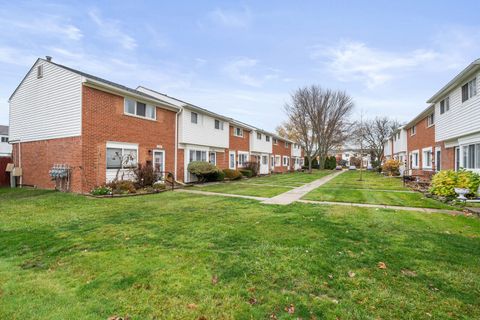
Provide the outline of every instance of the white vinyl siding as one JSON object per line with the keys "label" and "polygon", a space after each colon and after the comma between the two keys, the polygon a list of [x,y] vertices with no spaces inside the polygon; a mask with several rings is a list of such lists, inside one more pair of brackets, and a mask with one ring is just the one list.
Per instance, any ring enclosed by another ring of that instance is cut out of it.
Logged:
{"label": "white vinyl siding", "polygon": [[[185,108],[179,117],[178,136],[179,134],[179,143],[186,145],[195,145],[216,148],[229,148],[229,130],[225,130],[222,128],[229,128],[229,123],[215,118],[208,115],[191,111]],[[196,114],[197,123],[192,123],[192,113]],[[217,125],[220,129],[216,129]]]}
{"label": "white vinyl siding", "polygon": [[[449,92],[446,92],[449,98],[449,111],[446,107],[444,114],[441,113],[441,100],[435,104],[436,121],[435,136],[435,140],[436,142],[454,139],[480,131],[480,96],[478,93],[480,89],[480,73],[477,72],[476,76],[469,77],[469,79]],[[461,86],[471,81],[472,77],[476,77],[476,90],[477,94],[464,102],[462,102],[462,91]]]}
{"label": "white vinyl siding", "polygon": [[[10,140],[32,141],[77,136],[81,136],[82,110],[82,77],[79,75],[47,62],[39,60],[11,98],[10,103]],[[37,69],[38,65],[43,65],[43,74],[41,78],[37,78]]]}
{"label": "white vinyl siding", "polygon": [[252,152],[265,153],[272,153],[272,143],[270,139],[264,139],[265,136],[260,132],[253,131],[250,135],[250,151]]}

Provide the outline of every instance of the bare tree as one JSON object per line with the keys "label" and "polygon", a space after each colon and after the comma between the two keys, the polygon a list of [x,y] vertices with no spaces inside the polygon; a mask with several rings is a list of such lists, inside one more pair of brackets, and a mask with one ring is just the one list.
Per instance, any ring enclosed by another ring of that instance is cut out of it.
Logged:
{"label": "bare tree", "polygon": [[304,117],[306,117],[310,123],[312,129],[316,138],[318,152],[319,164],[320,168],[324,168],[325,162],[329,152],[335,148],[341,146],[345,141],[349,135],[350,131],[350,125],[348,118],[354,107],[353,99],[345,92],[327,89],[323,89],[319,86],[314,85],[302,88],[298,90],[305,101],[308,101],[308,105],[313,107],[307,108]]}
{"label": "bare tree", "polygon": [[387,117],[375,117],[377,118],[366,120],[355,124],[354,136],[355,135],[364,142],[366,147],[369,151],[373,159],[379,161],[383,161],[384,148],[384,144],[385,140],[389,138],[393,132],[399,128],[400,124],[397,120],[391,119]]}
{"label": "bare tree", "polygon": [[311,119],[306,115],[314,113],[315,105],[309,95],[308,90],[301,88],[291,95],[291,102],[285,105],[285,110],[288,116],[288,121],[278,128],[277,131],[280,135],[283,133],[292,140],[296,141],[301,145],[308,160],[308,172],[312,173],[312,160],[316,157],[318,149],[317,138],[315,131],[313,129]]}

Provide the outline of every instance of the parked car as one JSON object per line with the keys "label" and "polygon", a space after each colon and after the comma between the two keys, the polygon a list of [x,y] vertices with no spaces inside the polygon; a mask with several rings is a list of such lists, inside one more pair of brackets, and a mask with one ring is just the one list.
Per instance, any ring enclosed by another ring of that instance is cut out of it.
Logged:
{"label": "parked car", "polygon": [[352,165],[347,168],[350,170],[356,170],[357,169],[355,165]]}
{"label": "parked car", "polygon": [[342,170],[343,168],[341,165],[337,165],[335,169],[336,170]]}

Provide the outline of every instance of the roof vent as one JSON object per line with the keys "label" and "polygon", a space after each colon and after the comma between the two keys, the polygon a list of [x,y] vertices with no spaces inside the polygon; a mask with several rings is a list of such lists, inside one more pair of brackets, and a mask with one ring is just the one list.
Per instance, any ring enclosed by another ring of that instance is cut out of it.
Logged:
{"label": "roof vent", "polygon": [[49,62],[51,62],[52,58],[51,56],[46,56],[46,60]]}

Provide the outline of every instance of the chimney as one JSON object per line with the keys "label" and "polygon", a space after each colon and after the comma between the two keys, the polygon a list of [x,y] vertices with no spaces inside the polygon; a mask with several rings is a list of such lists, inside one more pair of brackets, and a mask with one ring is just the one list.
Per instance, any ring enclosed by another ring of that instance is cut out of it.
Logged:
{"label": "chimney", "polygon": [[46,56],[46,60],[49,62],[53,61],[52,60],[52,57],[50,56]]}

